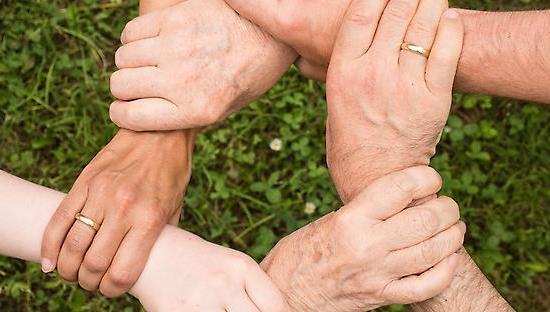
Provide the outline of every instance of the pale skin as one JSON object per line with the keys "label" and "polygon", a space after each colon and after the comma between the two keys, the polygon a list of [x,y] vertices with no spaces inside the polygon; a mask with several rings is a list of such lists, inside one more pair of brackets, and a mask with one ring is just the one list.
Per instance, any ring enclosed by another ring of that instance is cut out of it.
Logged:
{"label": "pale skin", "polygon": [[[130,294],[138,298],[147,311],[243,311],[247,312],[270,311],[278,311],[282,312],[287,310],[283,296],[271,280],[251,258],[239,252],[207,242],[199,237],[170,225],[165,225],[156,241],[138,279],[129,290]],[[0,171],[0,211],[3,216],[0,221],[0,254],[29,261],[39,262],[40,254],[42,236],[49,220],[64,197],[64,194],[23,180]]]}
{"label": "pale skin", "polygon": [[[327,278],[326,284],[315,288],[330,300],[339,299],[332,311],[361,311],[395,303],[408,303],[433,297],[445,289],[452,280],[457,264],[458,257],[455,253],[463,243],[465,224],[460,222],[458,205],[451,198],[435,196],[441,187],[441,177],[430,167],[413,167],[387,176],[375,182],[350,204],[296,232],[294,236],[310,236],[313,231],[321,231],[316,237],[323,240],[318,247],[329,246],[333,258],[341,264],[324,271]],[[288,288],[285,296],[292,307],[287,306],[284,297],[273,282],[252,259],[239,252],[209,243],[192,234],[172,226],[168,225],[163,228],[137,281],[129,290],[149,311],[285,311],[292,310],[303,311],[295,292]],[[40,242],[48,221],[63,198],[64,194],[33,184],[0,171],[0,213],[4,216],[0,221],[0,236],[13,238],[0,240],[0,254],[36,262],[40,257]],[[293,287],[312,287],[303,273],[290,278]],[[303,249],[303,257],[314,261],[316,253],[330,251],[323,248]],[[330,283],[331,277],[341,275],[348,276],[338,292]],[[317,265],[294,268],[308,272],[308,277],[314,279],[319,267]],[[309,306],[323,308],[327,302],[310,301]],[[350,298],[359,294],[362,301],[360,307]],[[332,240],[325,240],[327,231],[333,231]],[[296,244],[293,240],[285,239],[280,244]],[[350,267],[347,271],[341,273],[341,266]],[[350,293],[347,297],[342,297],[342,292]],[[281,261],[275,257],[267,261]],[[285,276],[271,276],[279,279]]]}

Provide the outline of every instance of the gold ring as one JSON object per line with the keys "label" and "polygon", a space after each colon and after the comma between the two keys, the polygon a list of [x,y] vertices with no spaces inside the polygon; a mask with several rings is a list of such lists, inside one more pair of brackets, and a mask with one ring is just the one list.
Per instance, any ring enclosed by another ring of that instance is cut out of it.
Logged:
{"label": "gold ring", "polygon": [[91,228],[96,232],[99,231],[100,227],[100,225],[91,219],[87,217],[86,217],[80,213],[78,213],[75,215],[75,219],[83,223]]}
{"label": "gold ring", "polygon": [[408,51],[421,55],[427,58],[429,58],[430,54],[430,50],[429,50],[417,45],[409,43],[403,43],[401,46],[401,50]]}

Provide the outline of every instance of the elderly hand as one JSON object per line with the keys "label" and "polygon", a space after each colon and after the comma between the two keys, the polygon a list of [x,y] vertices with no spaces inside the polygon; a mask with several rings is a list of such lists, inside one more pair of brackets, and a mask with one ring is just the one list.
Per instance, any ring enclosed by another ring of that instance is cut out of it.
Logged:
{"label": "elderly hand", "polygon": [[[363,311],[394,303],[405,304],[427,300],[443,291],[451,282],[457,264],[458,256],[454,254],[462,245],[466,226],[459,220],[459,208],[451,198],[435,196],[441,186],[441,179],[433,169],[423,166],[411,168],[386,176],[375,182],[350,203],[339,210],[293,233],[279,242],[262,263],[265,270],[285,295],[293,311]],[[429,197],[420,204],[418,200]]]}
{"label": "elderly hand", "polygon": [[264,271],[249,257],[239,252],[210,243],[192,234],[172,226],[166,226],[151,252],[146,268],[133,288],[131,293],[138,298],[147,311],[183,311],[187,312],[220,311],[251,312],[282,312],[287,311],[285,302],[281,293]]}
{"label": "elderly hand", "polygon": [[111,76],[111,89],[114,96],[119,99],[110,106],[111,119],[120,127],[138,131],[147,130],[168,130],[201,127],[217,122],[249,103],[267,91],[288,68],[296,56],[292,50],[261,31],[258,27],[241,17],[222,0],[190,0],[166,9],[138,17],[127,24],[122,35],[123,46],[116,52],[116,64],[120,69]]}
{"label": "elderly hand", "polygon": [[[290,1],[268,0],[226,0],[232,7],[244,17],[249,19],[277,39],[291,46],[300,56],[296,64],[304,75],[314,79],[321,80],[325,79],[328,65],[342,20],[351,0],[296,0]],[[377,0],[366,0],[372,2],[388,2]],[[402,0],[404,5],[408,0]]]}
{"label": "elderly hand", "polygon": [[[366,1],[356,0],[350,6],[337,41],[327,77],[328,118],[327,125],[327,159],[332,178],[344,202],[349,201],[375,179],[391,172],[416,165],[429,164],[447,119],[451,107],[453,82],[462,46],[463,26],[456,11],[450,10],[443,14],[447,9],[447,0],[424,1],[414,0],[390,0],[386,8],[383,1]],[[414,52],[401,50],[402,42],[412,43],[432,50],[429,58]]]}
{"label": "elderly hand", "polygon": [[[184,132],[162,133],[136,133],[122,129],[109,144],[101,151],[83,171],[51,219],[45,231],[42,244],[42,263],[44,272],[52,271],[56,266],[61,277],[68,281],[78,281],[83,288],[90,291],[100,290],[105,296],[114,297],[122,294],[128,290],[138,278],[147,260],[150,250],[161,231],[167,223],[177,224],[180,216],[184,191],[190,176],[191,147],[184,145],[193,141]],[[75,214],[79,213],[102,225],[97,233],[90,227],[75,219]]]}

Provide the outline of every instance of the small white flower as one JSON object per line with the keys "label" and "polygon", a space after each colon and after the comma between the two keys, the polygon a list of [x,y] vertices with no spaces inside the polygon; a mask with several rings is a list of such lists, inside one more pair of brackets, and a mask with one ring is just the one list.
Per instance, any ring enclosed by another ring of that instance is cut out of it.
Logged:
{"label": "small white flower", "polygon": [[446,126],[445,128],[444,126],[443,132],[446,133],[450,133],[452,129],[448,126]]}
{"label": "small white flower", "polygon": [[271,141],[270,146],[271,150],[276,151],[281,151],[283,143],[281,139],[277,138],[276,138]]}
{"label": "small white flower", "polygon": [[304,213],[308,215],[309,215],[313,214],[316,210],[317,208],[315,204],[310,202],[308,202],[305,204]]}

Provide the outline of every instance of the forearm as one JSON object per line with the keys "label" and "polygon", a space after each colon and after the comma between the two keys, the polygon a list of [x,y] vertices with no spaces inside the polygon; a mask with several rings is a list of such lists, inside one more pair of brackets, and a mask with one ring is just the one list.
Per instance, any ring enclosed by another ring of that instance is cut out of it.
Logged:
{"label": "forearm", "polygon": [[[0,255],[12,257],[35,262],[39,262],[42,236],[48,222],[62,200],[65,194],[29,182],[0,171],[0,213],[2,217],[0,221]],[[170,243],[171,237],[183,235],[182,231],[172,226],[167,225],[152,249],[150,259],[156,259],[161,254],[170,249]],[[149,260],[140,278],[129,292],[139,298],[146,294],[149,288],[155,267],[154,261]],[[189,239],[193,239],[194,235],[185,232]]]}
{"label": "forearm", "polygon": [[548,83],[550,68],[550,10],[540,11],[514,12],[486,12],[461,10],[465,28],[464,46],[456,80],[456,87],[462,91],[488,94],[544,103],[550,103],[550,87]]}
{"label": "forearm", "polygon": [[412,311],[419,311],[434,312],[449,311],[474,312],[476,311],[497,312],[515,311],[503,298],[488,280],[473,261],[466,251],[463,249],[458,253],[461,257],[461,261],[452,284],[442,293],[436,297],[427,301],[412,305]]}

